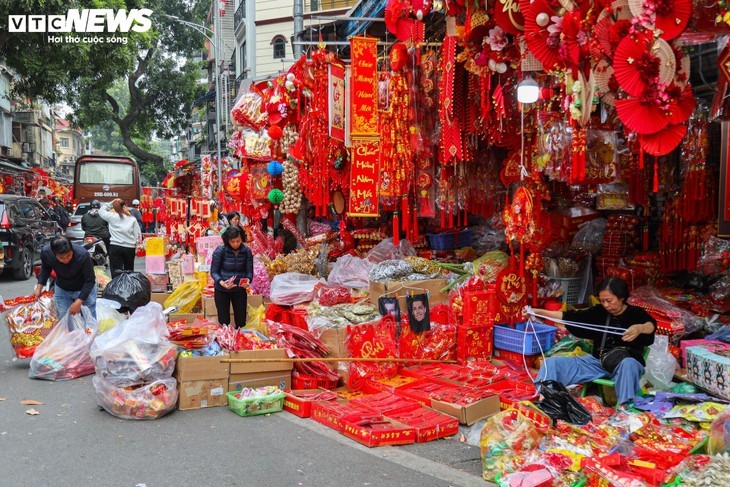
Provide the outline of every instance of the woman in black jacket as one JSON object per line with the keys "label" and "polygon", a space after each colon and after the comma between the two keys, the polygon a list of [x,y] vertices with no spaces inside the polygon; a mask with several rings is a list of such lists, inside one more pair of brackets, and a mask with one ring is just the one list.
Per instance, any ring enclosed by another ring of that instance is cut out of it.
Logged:
{"label": "woman in black jacket", "polygon": [[236,328],[246,327],[247,288],[253,276],[253,256],[251,250],[244,244],[245,234],[237,227],[230,226],[221,235],[224,244],[214,251],[211,264],[211,275],[215,282],[215,290],[214,299],[218,314],[218,319],[221,324],[231,324],[230,310],[231,304],[233,308]]}

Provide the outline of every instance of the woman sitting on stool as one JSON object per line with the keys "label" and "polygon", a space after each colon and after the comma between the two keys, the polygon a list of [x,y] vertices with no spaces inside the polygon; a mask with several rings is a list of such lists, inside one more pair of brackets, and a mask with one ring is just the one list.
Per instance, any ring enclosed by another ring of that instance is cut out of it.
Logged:
{"label": "woman sitting on stool", "polygon": [[[598,293],[600,304],[585,310],[564,312],[534,309],[533,312],[546,318],[586,324],[592,329],[566,324],[568,331],[576,337],[593,340],[594,346],[592,355],[577,357],[548,357],[540,369],[535,381],[554,380],[566,386],[592,381],[596,379],[609,377],[614,379],[618,405],[623,405],[633,400],[640,387],[640,379],[644,372],[644,348],[653,344],[657,321],[642,308],[628,304],[629,290],[626,282],[617,278],[607,278],[599,284]],[[619,328],[626,330],[621,334],[614,330]]]}

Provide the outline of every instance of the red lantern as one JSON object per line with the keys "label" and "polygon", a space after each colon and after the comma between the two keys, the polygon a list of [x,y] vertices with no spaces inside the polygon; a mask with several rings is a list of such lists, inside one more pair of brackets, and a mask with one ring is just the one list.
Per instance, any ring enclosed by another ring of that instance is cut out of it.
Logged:
{"label": "red lantern", "polygon": [[403,69],[406,64],[408,60],[408,54],[406,45],[402,43],[396,43],[391,47],[390,56],[390,64],[391,70],[395,72],[399,72]]}
{"label": "red lantern", "polygon": [[280,140],[283,136],[283,130],[280,126],[276,125],[273,125],[268,128],[268,134],[271,139],[276,141]]}

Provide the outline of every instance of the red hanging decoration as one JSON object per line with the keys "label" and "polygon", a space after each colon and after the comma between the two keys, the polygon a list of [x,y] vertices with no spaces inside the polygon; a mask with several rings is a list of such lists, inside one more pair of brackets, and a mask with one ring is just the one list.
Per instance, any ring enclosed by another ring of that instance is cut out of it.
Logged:
{"label": "red hanging decoration", "polygon": [[393,245],[398,246],[400,242],[400,233],[399,216],[399,212],[396,210],[393,214]]}

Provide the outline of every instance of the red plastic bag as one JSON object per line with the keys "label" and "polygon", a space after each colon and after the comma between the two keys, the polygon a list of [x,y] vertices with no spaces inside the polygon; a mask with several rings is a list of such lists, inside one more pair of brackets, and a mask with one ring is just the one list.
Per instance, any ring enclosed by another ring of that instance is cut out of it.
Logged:
{"label": "red plastic bag", "polygon": [[[396,334],[396,323],[392,315],[387,315],[375,324],[366,324],[347,327],[347,347],[351,357],[360,358],[398,358],[397,346],[395,338]],[[398,372],[398,362],[350,362],[349,369],[348,387],[353,390],[360,390],[364,385],[366,379],[381,379],[394,377]]]}

